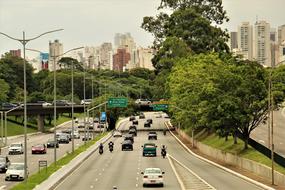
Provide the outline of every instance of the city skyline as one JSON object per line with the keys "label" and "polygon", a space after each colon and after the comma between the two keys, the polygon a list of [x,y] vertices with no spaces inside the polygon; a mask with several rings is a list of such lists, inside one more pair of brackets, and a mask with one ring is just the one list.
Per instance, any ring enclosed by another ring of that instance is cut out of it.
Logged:
{"label": "city skyline", "polygon": [[[28,44],[27,47],[37,49],[41,51],[48,52],[48,42],[58,39],[64,44],[64,49],[67,50],[71,48],[82,46],[98,46],[105,42],[110,42],[114,45],[114,37],[116,33],[121,33],[130,32],[138,46],[147,47],[152,45],[153,37],[147,32],[140,28],[141,23],[144,16],[155,16],[158,12],[156,9],[161,0],[121,0],[120,2],[112,0],[105,1],[101,0],[92,1],[88,0],[81,1],[75,0],[68,1],[64,0],[58,1],[50,0],[52,1],[40,0],[42,1],[29,0],[24,2],[19,0],[0,0],[0,21],[1,31],[17,38],[21,38],[23,29],[26,33],[27,37],[32,37],[46,31],[64,27],[64,31],[45,36]],[[226,28],[230,31],[237,31],[237,26],[242,22],[247,21],[253,24],[256,20],[257,15],[259,20],[266,20],[274,29],[281,25],[285,24],[285,17],[280,12],[284,6],[285,2],[281,0],[274,0],[274,2],[267,0],[253,0],[249,2],[242,0],[238,1],[228,0],[223,0],[223,4],[228,16],[230,17],[230,22],[222,24],[222,28]],[[0,39],[0,55],[12,49],[22,49],[21,45],[2,36]],[[27,52],[28,56],[36,57],[36,53]],[[64,12],[64,17],[62,13],[63,8],[69,10]]]}

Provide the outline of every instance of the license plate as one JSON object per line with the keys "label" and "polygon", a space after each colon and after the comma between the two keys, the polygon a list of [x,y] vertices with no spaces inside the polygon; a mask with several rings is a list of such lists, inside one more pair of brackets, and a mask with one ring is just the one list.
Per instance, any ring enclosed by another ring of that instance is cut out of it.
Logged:
{"label": "license plate", "polygon": [[151,183],[155,183],[157,181],[155,180],[150,180]]}
{"label": "license plate", "polygon": [[15,175],[11,175],[12,178],[17,178],[19,176]]}

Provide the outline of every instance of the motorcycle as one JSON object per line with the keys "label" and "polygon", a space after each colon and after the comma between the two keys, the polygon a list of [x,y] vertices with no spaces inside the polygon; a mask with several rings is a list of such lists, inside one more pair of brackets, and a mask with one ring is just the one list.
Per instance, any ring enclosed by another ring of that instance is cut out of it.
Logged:
{"label": "motorcycle", "polygon": [[100,155],[103,154],[103,148],[99,148],[99,153]]}
{"label": "motorcycle", "polygon": [[162,157],[165,158],[166,154],[166,150],[164,149],[162,149],[161,152]]}
{"label": "motorcycle", "polygon": [[164,137],[166,134],[166,130],[163,131]]}
{"label": "motorcycle", "polygon": [[113,145],[110,145],[109,148],[109,150],[112,154],[113,149]]}

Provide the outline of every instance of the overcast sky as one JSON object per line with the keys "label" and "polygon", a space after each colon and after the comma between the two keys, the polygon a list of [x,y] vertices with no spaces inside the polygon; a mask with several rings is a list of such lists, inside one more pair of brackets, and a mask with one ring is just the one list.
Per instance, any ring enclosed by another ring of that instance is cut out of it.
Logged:
{"label": "overcast sky", "polygon": [[[27,47],[44,51],[48,51],[48,41],[58,39],[64,44],[64,51],[75,47],[84,46],[97,46],[104,42],[114,42],[114,33],[119,33],[130,32],[134,38],[137,44],[145,47],[150,46],[152,41],[152,36],[140,28],[141,23],[144,16],[151,16],[157,13],[156,9],[161,0],[0,0],[0,31],[20,39],[24,30],[28,38],[33,37],[46,31],[63,28],[64,31],[47,35],[28,43]],[[223,25],[224,28],[228,28],[230,31],[235,30],[242,21],[249,21],[254,24],[257,16],[259,20],[265,20],[269,22],[272,27],[276,28],[280,25],[285,24],[285,0],[223,0],[225,8],[230,18],[230,22]],[[21,43],[10,40],[5,37],[0,35],[0,55],[12,49],[22,48]],[[32,52],[27,55],[36,56]]]}

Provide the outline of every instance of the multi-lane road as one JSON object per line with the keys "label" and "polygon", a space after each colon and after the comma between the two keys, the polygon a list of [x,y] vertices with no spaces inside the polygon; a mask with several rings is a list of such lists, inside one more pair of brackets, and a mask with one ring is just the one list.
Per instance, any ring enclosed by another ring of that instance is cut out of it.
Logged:
{"label": "multi-lane road", "polygon": [[[285,108],[283,108],[278,111],[274,111],[274,126],[273,124],[274,130],[274,147],[275,151],[284,157],[285,157],[285,112]],[[255,129],[254,130],[251,135],[251,138],[255,139],[258,142],[262,144],[267,147],[268,147],[268,136],[269,132],[268,128],[268,124],[266,123],[267,124],[262,124]]]}
{"label": "multi-lane road", "polygon": [[[28,168],[29,174],[32,174],[38,171],[38,161],[41,160],[46,160],[48,163],[48,165],[54,162],[54,148],[48,148],[47,150],[47,154],[31,154],[31,147],[34,145],[42,143],[46,144],[48,140],[49,139],[53,139],[54,135],[53,133],[47,134],[49,133],[39,133],[39,134],[28,136],[27,145],[27,152]],[[60,144],[58,149],[57,147],[57,157],[58,159],[64,156],[67,152],[71,152],[72,147],[72,143],[70,141],[69,144]],[[2,148],[1,155],[8,155],[9,161],[14,162],[24,162],[24,154],[16,155],[9,155],[8,154],[8,147],[4,147],[6,148]],[[1,173],[0,176],[0,189],[9,189],[13,186],[19,182],[11,181],[5,181],[5,173]],[[24,139],[23,137],[16,137],[18,138],[13,138],[8,140],[8,145],[12,143],[21,142],[23,143]],[[74,139],[75,148],[79,146],[84,143],[81,139]],[[68,122],[64,124],[57,130],[59,131],[65,128],[69,128],[71,126],[71,122]],[[84,136],[83,133],[82,136]]]}
{"label": "multi-lane road", "polygon": [[[176,190],[181,189],[176,176],[167,158],[163,159],[160,154],[160,149],[161,145],[166,145],[168,153],[213,187],[220,190],[236,190],[245,189],[256,190],[261,188],[238,177],[204,161],[187,152],[168,132],[165,137],[161,131],[157,131],[158,135],[158,140],[152,140],[159,148],[157,157],[142,157],[142,150],[141,146],[147,141],[147,131],[139,131],[137,136],[134,141],[134,151],[121,151],[121,143],[123,139],[122,137],[109,139],[115,143],[114,152],[110,153],[106,144],[105,146],[103,156],[96,152],[91,156],[78,168],[60,183],[56,188],[58,190],[87,189],[106,190],[113,189],[114,185],[120,190],[127,190],[144,189],[142,185],[142,176],[141,171],[148,167],[159,167],[165,172],[164,179],[165,185],[162,189]],[[148,118],[153,118],[153,123],[151,129],[164,129],[164,122],[168,119],[160,118],[156,118],[157,114],[153,113],[146,113],[146,119],[139,119],[138,129],[143,129],[143,123]],[[132,124],[128,121],[124,121],[119,128],[126,129]]]}

